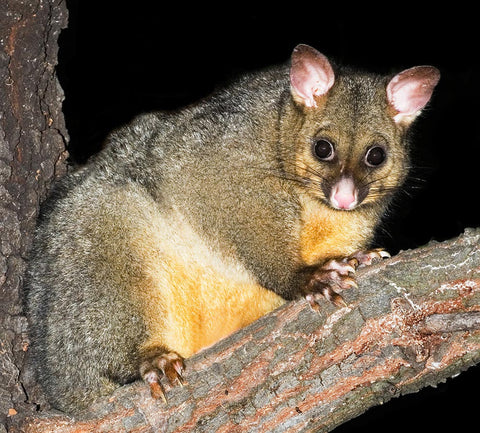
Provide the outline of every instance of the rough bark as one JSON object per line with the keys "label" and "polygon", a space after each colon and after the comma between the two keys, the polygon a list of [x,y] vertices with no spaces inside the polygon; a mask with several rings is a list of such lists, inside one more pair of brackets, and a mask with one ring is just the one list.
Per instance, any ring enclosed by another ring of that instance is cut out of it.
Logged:
{"label": "rough bark", "polygon": [[24,432],[79,432],[102,431],[131,432],[325,432],[362,413],[370,407],[439,382],[457,374],[480,360],[480,229],[468,231],[457,239],[401,253],[393,258],[358,271],[359,289],[343,292],[349,306],[339,309],[324,301],[320,313],[313,312],[305,301],[292,302],[188,360],[185,377],[188,383],[184,387],[169,389],[167,404],[151,399],[147,386],[139,382],[118,389],[111,398],[100,401],[79,419],[75,420],[61,414],[47,413],[23,426]]}
{"label": "rough bark", "polygon": [[[67,136],[61,106],[63,94],[55,76],[55,66],[57,62],[57,40],[61,29],[65,27],[67,16],[66,7],[63,1],[30,0],[25,2],[17,1],[0,1],[0,432],[5,430],[7,425],[18,413],[33,410],[33,406],[25,402],[27,398],[19,376],[24,364],[25,353],[27,348],[26,321],[22,313],[21,291],[26,255],[31,241],[39,204],[46,194],[50,184],[55,177],[63,174],[66,167],[65,141]],[[26,385],[30,380],[27,374],[24,380]]]}

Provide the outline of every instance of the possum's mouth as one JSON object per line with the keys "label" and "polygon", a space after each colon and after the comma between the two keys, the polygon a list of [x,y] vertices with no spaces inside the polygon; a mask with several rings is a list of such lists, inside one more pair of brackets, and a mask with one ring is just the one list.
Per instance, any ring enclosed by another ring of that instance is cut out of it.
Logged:
{"label": "possum's mouth", "polygon": [[358,188],[352,176],[342,176],[341,178],[332,184],[327,183],[322,185],[322,189],[329,205],[335,209],[340,210],[347,210],[345,211],[353,210],[361,204],[368,194],[368,186]]}

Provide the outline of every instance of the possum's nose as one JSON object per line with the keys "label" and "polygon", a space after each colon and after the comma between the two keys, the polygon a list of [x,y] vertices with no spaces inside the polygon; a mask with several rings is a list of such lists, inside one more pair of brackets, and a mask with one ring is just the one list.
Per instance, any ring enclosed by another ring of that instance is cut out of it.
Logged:
{"label": "possum's nose", "polygon": [[358,192],[355,186],[353,179],[350,177],[342,177],[333,187],[331,191],[330,200],[331,205],[335,208],[341,210],[350,210],[355,208],[358,203]]}

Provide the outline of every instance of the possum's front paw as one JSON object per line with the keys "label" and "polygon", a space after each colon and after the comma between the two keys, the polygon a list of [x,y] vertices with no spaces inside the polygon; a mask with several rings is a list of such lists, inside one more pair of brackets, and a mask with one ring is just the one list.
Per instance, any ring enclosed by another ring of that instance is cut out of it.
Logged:
{"label": "possum's front paw", "polygon": [[150,387],[152,397],[156,399],[161,399],[166,402],[165,392],[160,380],[164,375],[172,387],[173,386],[178,385],[183,386],[185,382],[182,376],[184,365],[183,358],[175,352],[165,353],[165,351],[160,349],[158,350],[153,349],[144,354],[144,358],[140,365],[140,373],[142,378]]}
{"label": "possum's front paw", "polygon": [[340,307],[347,305],[344,300],[337,290],[342,290],[357,286],[355,275],[357,268],[364,265],[369,265],[376,259],[381,259],[390,257],[390,253],[380,248],[364,251],[359,251],[343,259],[331,259],[313,271],[304,289],[305,297],[315,311],[319,310],[318,299],[323,297]]}

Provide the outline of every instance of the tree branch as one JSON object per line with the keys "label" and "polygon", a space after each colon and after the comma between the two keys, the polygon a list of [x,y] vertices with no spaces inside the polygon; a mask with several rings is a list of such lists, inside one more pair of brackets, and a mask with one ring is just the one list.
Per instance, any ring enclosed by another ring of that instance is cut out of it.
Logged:
{"label": "tree branch", "polygon": [[26,432],[80,432],[87,431],[184,432],[188,431],[229,432],[264,432],[268,431],[311,432],[330,431],[340,424],[361,414],[369,408],[390,399],[441,382],[480,361],[480,230],[468,230],[464,235],[445,243],[432,243],[425,247],[401,253],[393,258],[358,271],[359,289],[343,292],[349,307],[338,309],[325,301],[319,313],[314,313],[305,301],[292,302],[187,360],[186,386],[169,390],[167,405],[150,398],[147,386],[139,382],[119,388],[111,398],[98,402],[78,421],[64,415],[47,412],[40,418],[28,421],[21,428]]}

